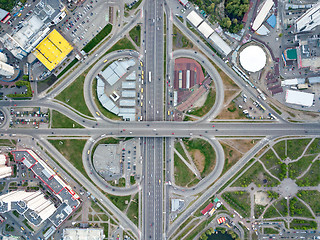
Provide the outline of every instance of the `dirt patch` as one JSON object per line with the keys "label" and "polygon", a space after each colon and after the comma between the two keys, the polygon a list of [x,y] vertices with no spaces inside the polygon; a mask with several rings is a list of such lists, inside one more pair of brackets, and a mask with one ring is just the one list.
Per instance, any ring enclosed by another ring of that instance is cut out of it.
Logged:
{"label": "dirt patch", "polygon": [[242,153],[245,153],[251,149],[260,139],[224,139],[223,142],[231,146],[237,150]]}
{"label": "dirt patch", "polygon": [[225,90],[224,93],[224,105],[228,105],[240,92],[240,90]]}
{"label": "dirt patch", "polygon": [[254,198],[255,204],[260,205],[266,206],[270,201],[269,197],[268,199],[268,194],[264,192],[260,192],[262,191],[258,192],[255,192],[254,194]]}
{"label": "dirt patch", "polygon": [[195,149],[190,152],[190,153],[195,164],[200,173],[203,172],[205,163],[205,157],[201,152],[199,149]]}
{"label": "dirt patch", "polygon": [[259,157],[269,146],[270,145],[267,145],[261,149],[255,156],[255,157]]}
{"label": "dirt patch", "polygon": [[234,102],[231,102],[229,105],[224,108],[216,118],[219,119],[247,119],[245,115],[243,114],[242,110],[237,107]]}
{"label": "dirt patch", "polygon": [[206,91],[199,99],[194,102],[192,108],[190,109],[198,108],[202,107],[204,104],[207,98],[207,96],[209,92],[210,91]]}
{"label": "dirt patch", "polygon": [[223,172],[225,172],[231,168],[243,155],[243,154],[239,152],[236,148],[234,148],[223,141],[220,141],[221,144],[224,150],[225,156],[225,164]]}

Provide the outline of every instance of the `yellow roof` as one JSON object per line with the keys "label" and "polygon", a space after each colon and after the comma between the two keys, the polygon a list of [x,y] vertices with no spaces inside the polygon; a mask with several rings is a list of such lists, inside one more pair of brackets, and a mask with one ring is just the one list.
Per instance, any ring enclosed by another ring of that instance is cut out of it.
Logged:
{"label": "yellow roof", "polygon": [[33,53],[45,66],[47,68],[51,71],[73,50],[73,48],[69,43],[59,32],[54,29],[48,36],[39,43],[33,51]]}

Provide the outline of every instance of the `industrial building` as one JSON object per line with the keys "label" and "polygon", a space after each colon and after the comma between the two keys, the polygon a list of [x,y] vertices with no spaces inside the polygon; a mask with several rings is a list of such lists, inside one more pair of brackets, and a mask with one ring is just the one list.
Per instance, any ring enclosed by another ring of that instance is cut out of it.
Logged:
{"label": "industrial building", "polygon": [[73,48],[68,42],[58,31],[54,29],[51,33],[46,36],[35,48],[32,52],[49,71],[51,71],[57,67],[67,56],[73,49]]}
{"label": "industrial building", "polygon": [[174,212],[179,211],[183,208],[184,204],[184,200],[180,199],[171,199],[171,211]]}
{"label": "industrial building", "polygon": [[109,65],[105,70],[100,72],[99,75],[103,79],[107,81],[110,86],[112,86],[126,73],[128,68],[135,65],[135,61],[132,59],[131,59],[127,61],[116,61]]}
{"label": "industrial building", "polygon": [[299,91],[287,90],[286,93],[286,103],[292,104],[299,105],[307,107],[311,107],[313,105],[314,95],[315,94],[303,92]]}
{"label": "industrial building", "polygon": [[299,33],[313,30],[314,28],[320,25],[320,2],[318,3],[308,10],[300,17],[295,21],[295,32]]}
{"label": "industrial building", "polygon": [[[47,214],[41,214],[31,210],[24,213],[24,215],[28,221],[34,225],[39,225],[44,220],[42,217],[48,218],[53,224],[56,228],[60,226],[68,217],[80,204],[79,200],[79,196],[72,190],[71,186],[67,185],[36,153],[31,150],[16,150],[11,152],[13,155],[15,161],[19,161],[35,174],[35,176],[41,180],[60,201],[60,205],[55,204],[55,210],[47,204],[47,210],[51,209],[50,213],[44,212]],[[39,211],[40,207],[36,210]]]}
{"label": "industrial building", "polygon": [[204,21],[194,10],[192,11],[187,15],[187,19],[193,26],[197,27]]}
{"label": "industrial building", "polygon": [[105,237],[103,229],[99,228],[67,228],[63,229],[63,240],[83,240],[87,239],[94,240],[103,240]]}
{"label": "industrial building", "polygon": [[206,22],[205,22],[203,18],[193,10],[187,15],[187,19],[193,26],[197,28],[197,29],[207,40],[217,51],[226,56],[232,51],[231,47],[227,44],[227,42],[222,39],[217,32],[221,32],[220,31],[216,29],[216,31]]}
{"label": "industrial building", "polygon": [[64,5],[58,0],[52,0],[48,1],[44,0],[41,0],[35,7],[33,10],[33,14],[26,19],[18,28],[14,30],[12,36],[7,33],[0,40],[6,47],[16,58],[21,59],[27,56],[39,43],[48,33],[50,30],[50,26],[51,26],[59,22],[66,16],[65,9]]}
{"label": "industrial building", "polygon": [[1,61],[0,62],[0,75],[7,77],[10,77],[14,75],[14,67],[8,64]]}
{"label": "industrial building", "polygon": [[266,0],[263,4],[253,23],[252,25],[252,29],[255,31],[257,31],[265,20],[269,12],[274,4],[273,0]]}
{"label": "industrial building", "polygon": [[0,8],[0,21],[4,23],[5,23],[5,22],[8,18],[9,15],[10,17],[10,13],[9,12],[5,10]]}

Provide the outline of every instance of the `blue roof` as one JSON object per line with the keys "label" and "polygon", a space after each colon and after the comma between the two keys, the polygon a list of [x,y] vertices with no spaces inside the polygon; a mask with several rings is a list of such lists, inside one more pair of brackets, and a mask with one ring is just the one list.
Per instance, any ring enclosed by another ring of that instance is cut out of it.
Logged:
{"label": "blue roof", "polygon": [[273,13],[267,20],[267,22],[273,29],[276,25],[276,17]]}

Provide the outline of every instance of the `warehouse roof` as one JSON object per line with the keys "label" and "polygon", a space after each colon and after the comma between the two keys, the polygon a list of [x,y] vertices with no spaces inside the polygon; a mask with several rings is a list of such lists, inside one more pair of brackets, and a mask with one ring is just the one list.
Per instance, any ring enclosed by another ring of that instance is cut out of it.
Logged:
{"label": "warehouse roof", "polygon": [[309,107],[312,106],[314,98],[314,94],[310,93],[303,92],[290,90],[287,90],[286,93],[286,102],[292,104],[300,105]]}
{"label": "warehouse roof", "polygon": [[295,28],[297,32],[308,31],[309,31],[313,29],[317,26],[320,25],[320,3],[317,4],[312,7],[312,8],[307,11],[300,17],[295,21]]}
{"label": "warehouse roof", "polygon": [[232,50],[230,46],[215,32],[210,36],[209,40],[210,39],[213,43],[214,47],[216,47],[218,51],[224,54],[224,55],[228,55]]}
{"label": "warehouse roof", "polygon": [[207,39],[214,31],[210,26],[210,25],[204,21],[203,23],[199,25],[198,29]]}
{"label": "warehouse roof", "polygon": [[272,7],[274,3],[273,0],[266,0],[263,5],[261,9],[257,15],[252,25],[252,29],[255,31],[259,28],[264,21]]}
{"label": "warehouse roof", "polygon": [[192,11],[188,14],[187,19],[188,20],[196,27],[198,27],[203,20],[195,11]]}

